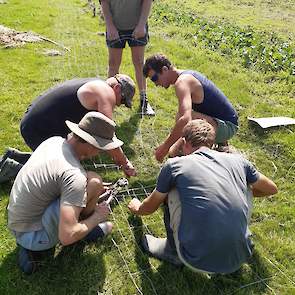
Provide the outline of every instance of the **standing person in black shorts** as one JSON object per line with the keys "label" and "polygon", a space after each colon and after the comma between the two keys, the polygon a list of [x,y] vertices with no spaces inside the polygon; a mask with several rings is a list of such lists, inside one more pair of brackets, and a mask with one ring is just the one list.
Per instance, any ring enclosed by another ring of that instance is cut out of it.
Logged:
{"label": "standing person in black shorts", "polygon": [[[83,78],[66,81],[46,91],[36,98],[28,108],[21,122],[20,129],[22,135],[26,143],[33,151],[45,140],[53,136],[60,136],[66,138],[68,131],[65,121],[79,122],[84,115],[90,111],[97,111],[112,119],[114,107],[123,104],[129,108],[132,106],[132,101],[135,91],[135,85],[133,81],[128,75],[118,74],[109,78],[105,81],[99,78]],[[20,155],[16,150],[8,149],[0,163],[0,183],[8,180],[14,177],[21,168],[23,163],[17,160]],[[136,173],[135,169],[120,147],[109,152],[115,163],[122,167],[124,173],[128,176],[134,176]]]}
{"label": "standing person in black shorts", "polygon": [[146,80],[142,72],[143,67],[145,46],[149,40],[147,20],[151,9],[152,0],[102,0],[100,1],[106,24],[106,41],[109,53],[109,65],[108,76],[110,77],[118,73],[122,58],[123,47],[124,49],[127,41],[131,49],[132,59],[134,65],[137,83],[140,94],[140,106],[142,114],[152,116],[155,114],[147,99],[146,92]]}

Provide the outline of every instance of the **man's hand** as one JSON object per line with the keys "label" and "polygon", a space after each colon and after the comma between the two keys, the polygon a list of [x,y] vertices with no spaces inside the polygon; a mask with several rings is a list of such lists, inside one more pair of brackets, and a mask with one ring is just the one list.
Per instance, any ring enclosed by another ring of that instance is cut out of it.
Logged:
{"label": "man's hand", "polygon": [[115,26],[108,26],[107,29],[107,38],[110,42],[111,41],[119,39],[119,35],[118,31]]}
{"label": "man's hand", "polygon": [[104,202],[97,204],[94,211],[93,215],[97,218],[97,223],[100,223],[106,221],[108,216],[110,212],[110,209],[107,203],[104,200]]}
{"label": "man's hand", "polygon": [[133,198],[128,205],[128,207],[131,212],[131,213],[136,214],[137,214],[139,209],[141,205],[141,203],[139,199],[135,198]]}
{"label": "man's hand", "polygon": [[137,174],[135,169],[131,162],[128,160],[126,164],[122,165],[122,169],[127,177],[136,176],[136,174]]}
{"label": "man's hand", "polygon": [[157,160],[157,161],[162,162],[164,158],[167,154],[169,150],[169,147],[168,149],[164,143],[162,144],[155,149],[155,156]]}
{"label": "man's hand", "polygon": [[132,35],[134,35],[132,36],[136,39],[143,38],[146,34],[146,26],[144,25],[137,25],[134,30]]}

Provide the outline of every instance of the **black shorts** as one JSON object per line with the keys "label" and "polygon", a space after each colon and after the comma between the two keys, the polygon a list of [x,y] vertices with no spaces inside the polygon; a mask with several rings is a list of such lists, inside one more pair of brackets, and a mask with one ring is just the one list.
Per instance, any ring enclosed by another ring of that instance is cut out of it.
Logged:
{"label": "black shorts", "polygon": [[106,35],[106,43],[109,48],[125,48],[126,44],[127,41],[129,46],[129,47],[144,46],[148,43],[149,37],[148,30],[148,26],[146,26],[146,34],[144,37],[137,39],[135,39],[132,35],[134,30],[118,31],[119,35],[119,39],[112,40],[108,40],[107,37],[107,32]]}

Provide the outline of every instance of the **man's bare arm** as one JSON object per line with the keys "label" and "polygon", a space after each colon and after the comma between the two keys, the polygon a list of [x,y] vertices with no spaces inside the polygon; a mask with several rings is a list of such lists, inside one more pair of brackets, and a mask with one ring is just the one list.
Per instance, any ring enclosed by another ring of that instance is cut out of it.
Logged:
{"label": "man's bare arm", "polygon": [[86,109],[91,110],[95,110],[103,114],[109,118],[112,119],[113,114],[113,110],[115,107],[116,102],[116,98],[115,94],[113,90],[107,83],[103,81],[98,80],[96,81],[92,81],[85,84],[78,89],[77,94],[78,98],[80,102]]}
{"label": "man's bare arm", "polygon": [[145,36],[146,32],[146,26],[149,14],[151,9],[152,1],[153,0],[143,0],[142,3],[141,12],[140,16],[139,21],[133,32],[133,36],[137,39]]}
{"label": "man's bare arm", "polygon": [[109,213],[109,208],[106,203],[102,203],[97,205],[93,213],[86,219],[79,221],[80,214],[83,208],[75,206],[65,205],[61,205],[60,210],[59,233],[59,238],[60,242],[64,245],[69,245],[74,243],[82,239],[96,226],[101,222],[105,221]]}
{"label": "man's bare arm", "polygon": [[152,4],[152,0],[143,0],[142,5],[141,12],[138,24],[139,25],[145,26],[147,22],[150,12]]}
{"label": "man's bare arm", "polygon": [[255,182],[256,183],[251,184],[252,191],[254,196],[257,197],[261,197],[273,195],[277,193],[278,191],[276,184],[271,180],[262,174],[260,173],[259,179]]}
{"label": "man's bare arm", "polygon": [[164,201],[167,197],[167,193],[163,193],[159,192],[155,189],[143,202],[141,202],[136,198],[132,199],[129,204],[128,207],[130,211],[134,214],[139,215],[149,215],[155,212]]}
{"label": "man's bare arm", "polygon": [[179,101],[179,105],[178,112],[176,116],[176,122],[170,134],[162,144],[156,148],[155,152],[155,156],[158,161],[162,162],[164,158],[168,153],[170,147],[182,136],[182,132],[184,127],[192,118],[192,102],[190,88],[186,81],[182,81],[176,85],[176,94]]}
{"label": "man's bare arm", "polygon": [[124,172],[127,176],[134,176],[136,175],[136,171],[132,164],[126,156],[123,151],[121,147],[115,149],[107,151],[107,152],[112,158],[115,163],[119,166],[121,166]]}
{"label": "man's bare arm", "polygon": [[176,122],[170,134],[165,141],[165,144],[170,148],[182,135],[182,133],[183,129],[188,122],[191,121],[192,106],[192,102],[190,86],[189,85],[186,81],[182,81],[182,82],[177,84],[175,87],[176,96],[178,97],[178,104],[179,102],[178,112],[176,116]]}
{"label": "man's bare arm", "polygon": [[102,10],[104,17],[106,25],[107,32],[107,36],[108,40],[115,40],[119,38],[119,35],[117,30],[113,22],[113,21],[109,6],[109,1],[107,0],[100,0],[101,4]]}

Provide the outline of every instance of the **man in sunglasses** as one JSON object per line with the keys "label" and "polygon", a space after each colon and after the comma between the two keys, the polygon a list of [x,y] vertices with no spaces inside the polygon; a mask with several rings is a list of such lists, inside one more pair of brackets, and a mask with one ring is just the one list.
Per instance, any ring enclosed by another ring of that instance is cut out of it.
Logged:
{"label": "man in sunglasses", "polygon": [[[99,78],[80,78],[66,81],[47,90],[37,97],[28,108],[21,122],[20,129],[22,136],[29,147],[33,151],[45,140],[53,136],[59,136],[66,138],[68,133],[68,129],[65,122],[67,120],[78,123],[87,112],[92,111],[97,111],[112,119],[114,108],[123,104],[130,109],[132,105],[132,101],[135,91],[135,83],[128,75],[118,74],[109,78],[105,81]],[[20,154],[23,159],[23,154],[14,149],[8,149],[0,163],[0,183],[12,179],[18,172],[26,161],[18,161]],[[122,167],[124,173],[128,176],[134,176],[136,172],[132,164],[128,159],[120,147],[109,152],[115,163]]]}
{"label": "man in sunglasses", "polygon": [[214,83],[198,72],[190,70],[180,70],[173,66],[169,59],[165,56],[161,54],[155,54],[147,59],[143,68],[143,72],[145,76],[150,78],[154,82],[156,86],[161,86],[167,89],[170,85],[174,85],[176,95],[178,98],[179,106],[175,125],[171,133],[161,145],[156,148],[155,153],[156,159],[161,162],[168,153],[174,156],[181,148],[182,141],[178,139],[182,136],[182,131],[185,125],[193,119],[201,119],[205,120],[213,126],[216,133],[215,143],[218,144],[219,149],[224,151],[228,150],[227,142],[231,137],[235,135],[238,129],[238,116],[234,108],[228,99]]}

